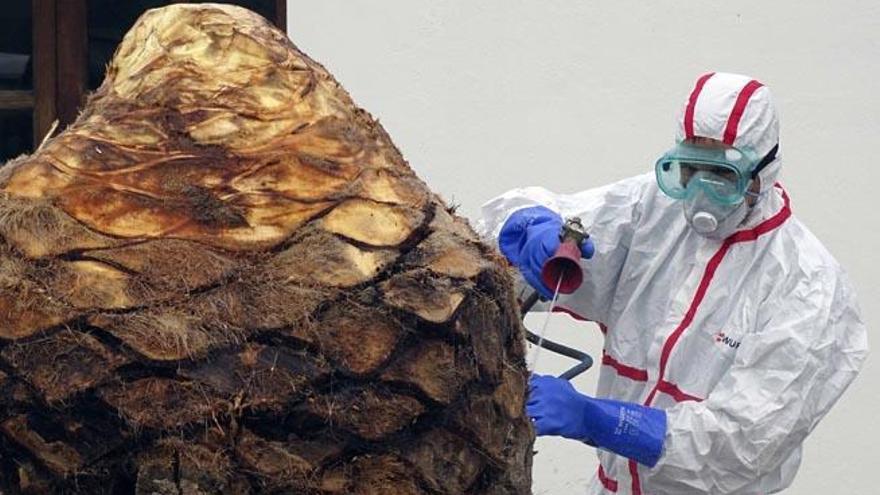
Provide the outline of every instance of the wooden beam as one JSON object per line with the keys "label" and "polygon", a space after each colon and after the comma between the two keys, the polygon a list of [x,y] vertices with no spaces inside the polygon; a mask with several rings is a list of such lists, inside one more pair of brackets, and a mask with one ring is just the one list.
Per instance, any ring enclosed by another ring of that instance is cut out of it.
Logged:
{"label": "wooden beam", "polygon": [[275,22],[278,28],[287,33],[287,0],[276,0],[275,17],[276,17]]}
{"label": "wooden beam", "polygon": [[5,110],[23,110],[32,109],[34,106],[34,96],[32,91],[8,90],[0,90],[0,109]]}
{"label": "wooden beam", "polygon": [[56,109],[56,0],[32,0],[33,50],[33,81],[35,103],[34,108],[34,124],[33,131],[34,143],[39,143],[49,130],[57,116]]}
{"label": "wooden beam", "polygon": [[83,102],[87,91],[88,75],[88,61],[87,0],[57,0],[56,20],[57,44],[57,113],[62,129],[74,121]]}

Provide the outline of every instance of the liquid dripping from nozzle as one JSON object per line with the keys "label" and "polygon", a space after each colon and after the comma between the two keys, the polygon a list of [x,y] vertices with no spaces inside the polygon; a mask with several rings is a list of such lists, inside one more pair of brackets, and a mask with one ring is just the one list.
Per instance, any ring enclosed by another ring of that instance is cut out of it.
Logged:
{"label": "liquid dripping from nozzle", "polygon": [[561,271],[549,306],[547,312],[547,314],[540,330],[538,342],[530,364],[527,369],[534,373],[537,362],[542,346],[547,327],[551,317],[560,292],[560,288],[562,285],[563,280],[565,276],[565,271]]}

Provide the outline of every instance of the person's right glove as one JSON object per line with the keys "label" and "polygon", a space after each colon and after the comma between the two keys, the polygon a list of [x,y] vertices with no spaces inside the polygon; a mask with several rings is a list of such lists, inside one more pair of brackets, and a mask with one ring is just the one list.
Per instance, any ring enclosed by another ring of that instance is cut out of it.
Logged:
{"label": "person's right glove", "polygon": [[[560,233],[564,222],[560,215],[542,205],[520,209],[511,214],[501,229],[498,240],[500,251],[520,272],[528,283],[546,299],[552,299],[553,289],[542,283],[541,272],[545,262],[555,254],[560,244]],[[581,247],[582,257],[588,259],[593,256],[595,249],[592,240],[588,238]]]}
{"label": "person's right glove", "polygon": [[667,418],[664,410],[621,401],[594,398],[581,394],[566,380],[552,376],[532,375],[529,384],[529,396],[526,409],[538,436],[554,435],[585,442],[596,447],[605,449],[650,467],[657,463],[662,453],[667,427]]}

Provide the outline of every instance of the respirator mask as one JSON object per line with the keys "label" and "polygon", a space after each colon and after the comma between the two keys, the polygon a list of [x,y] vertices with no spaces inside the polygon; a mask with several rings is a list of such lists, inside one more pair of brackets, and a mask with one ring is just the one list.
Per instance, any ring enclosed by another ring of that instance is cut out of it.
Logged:
{"label": "respirator mask", "polygon": [[775,159],[777,146],[761,160],[748,150],[725,145],[705,146],[685,141],[680,143],[666,153],[656,162],[655,171],[659,187],[667,196],[681,201],[685,218],[690,226],[699,234],[709,238],[720,239],[731,235],[747,217],[751,209],[747,196],[758,198],[759,194],[749,191],[749,187],[760,171]]}

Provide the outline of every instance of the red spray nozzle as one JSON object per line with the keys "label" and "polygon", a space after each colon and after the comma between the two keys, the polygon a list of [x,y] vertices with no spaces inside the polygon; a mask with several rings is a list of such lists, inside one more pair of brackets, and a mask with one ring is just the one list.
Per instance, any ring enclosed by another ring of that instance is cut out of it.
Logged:
{"label": "red spray nozzle", "polygon": [[565,222],[560,233],[560,245],[555,253],[542,267],[541,275],[542,281],[548,288],[555,289],[559,284],[559,294],[571,294],[579,288],[583,281],[583,270],[580,264],[580,260],[582,256],[581,246],[588,236],[579,218],[573,217]]}

